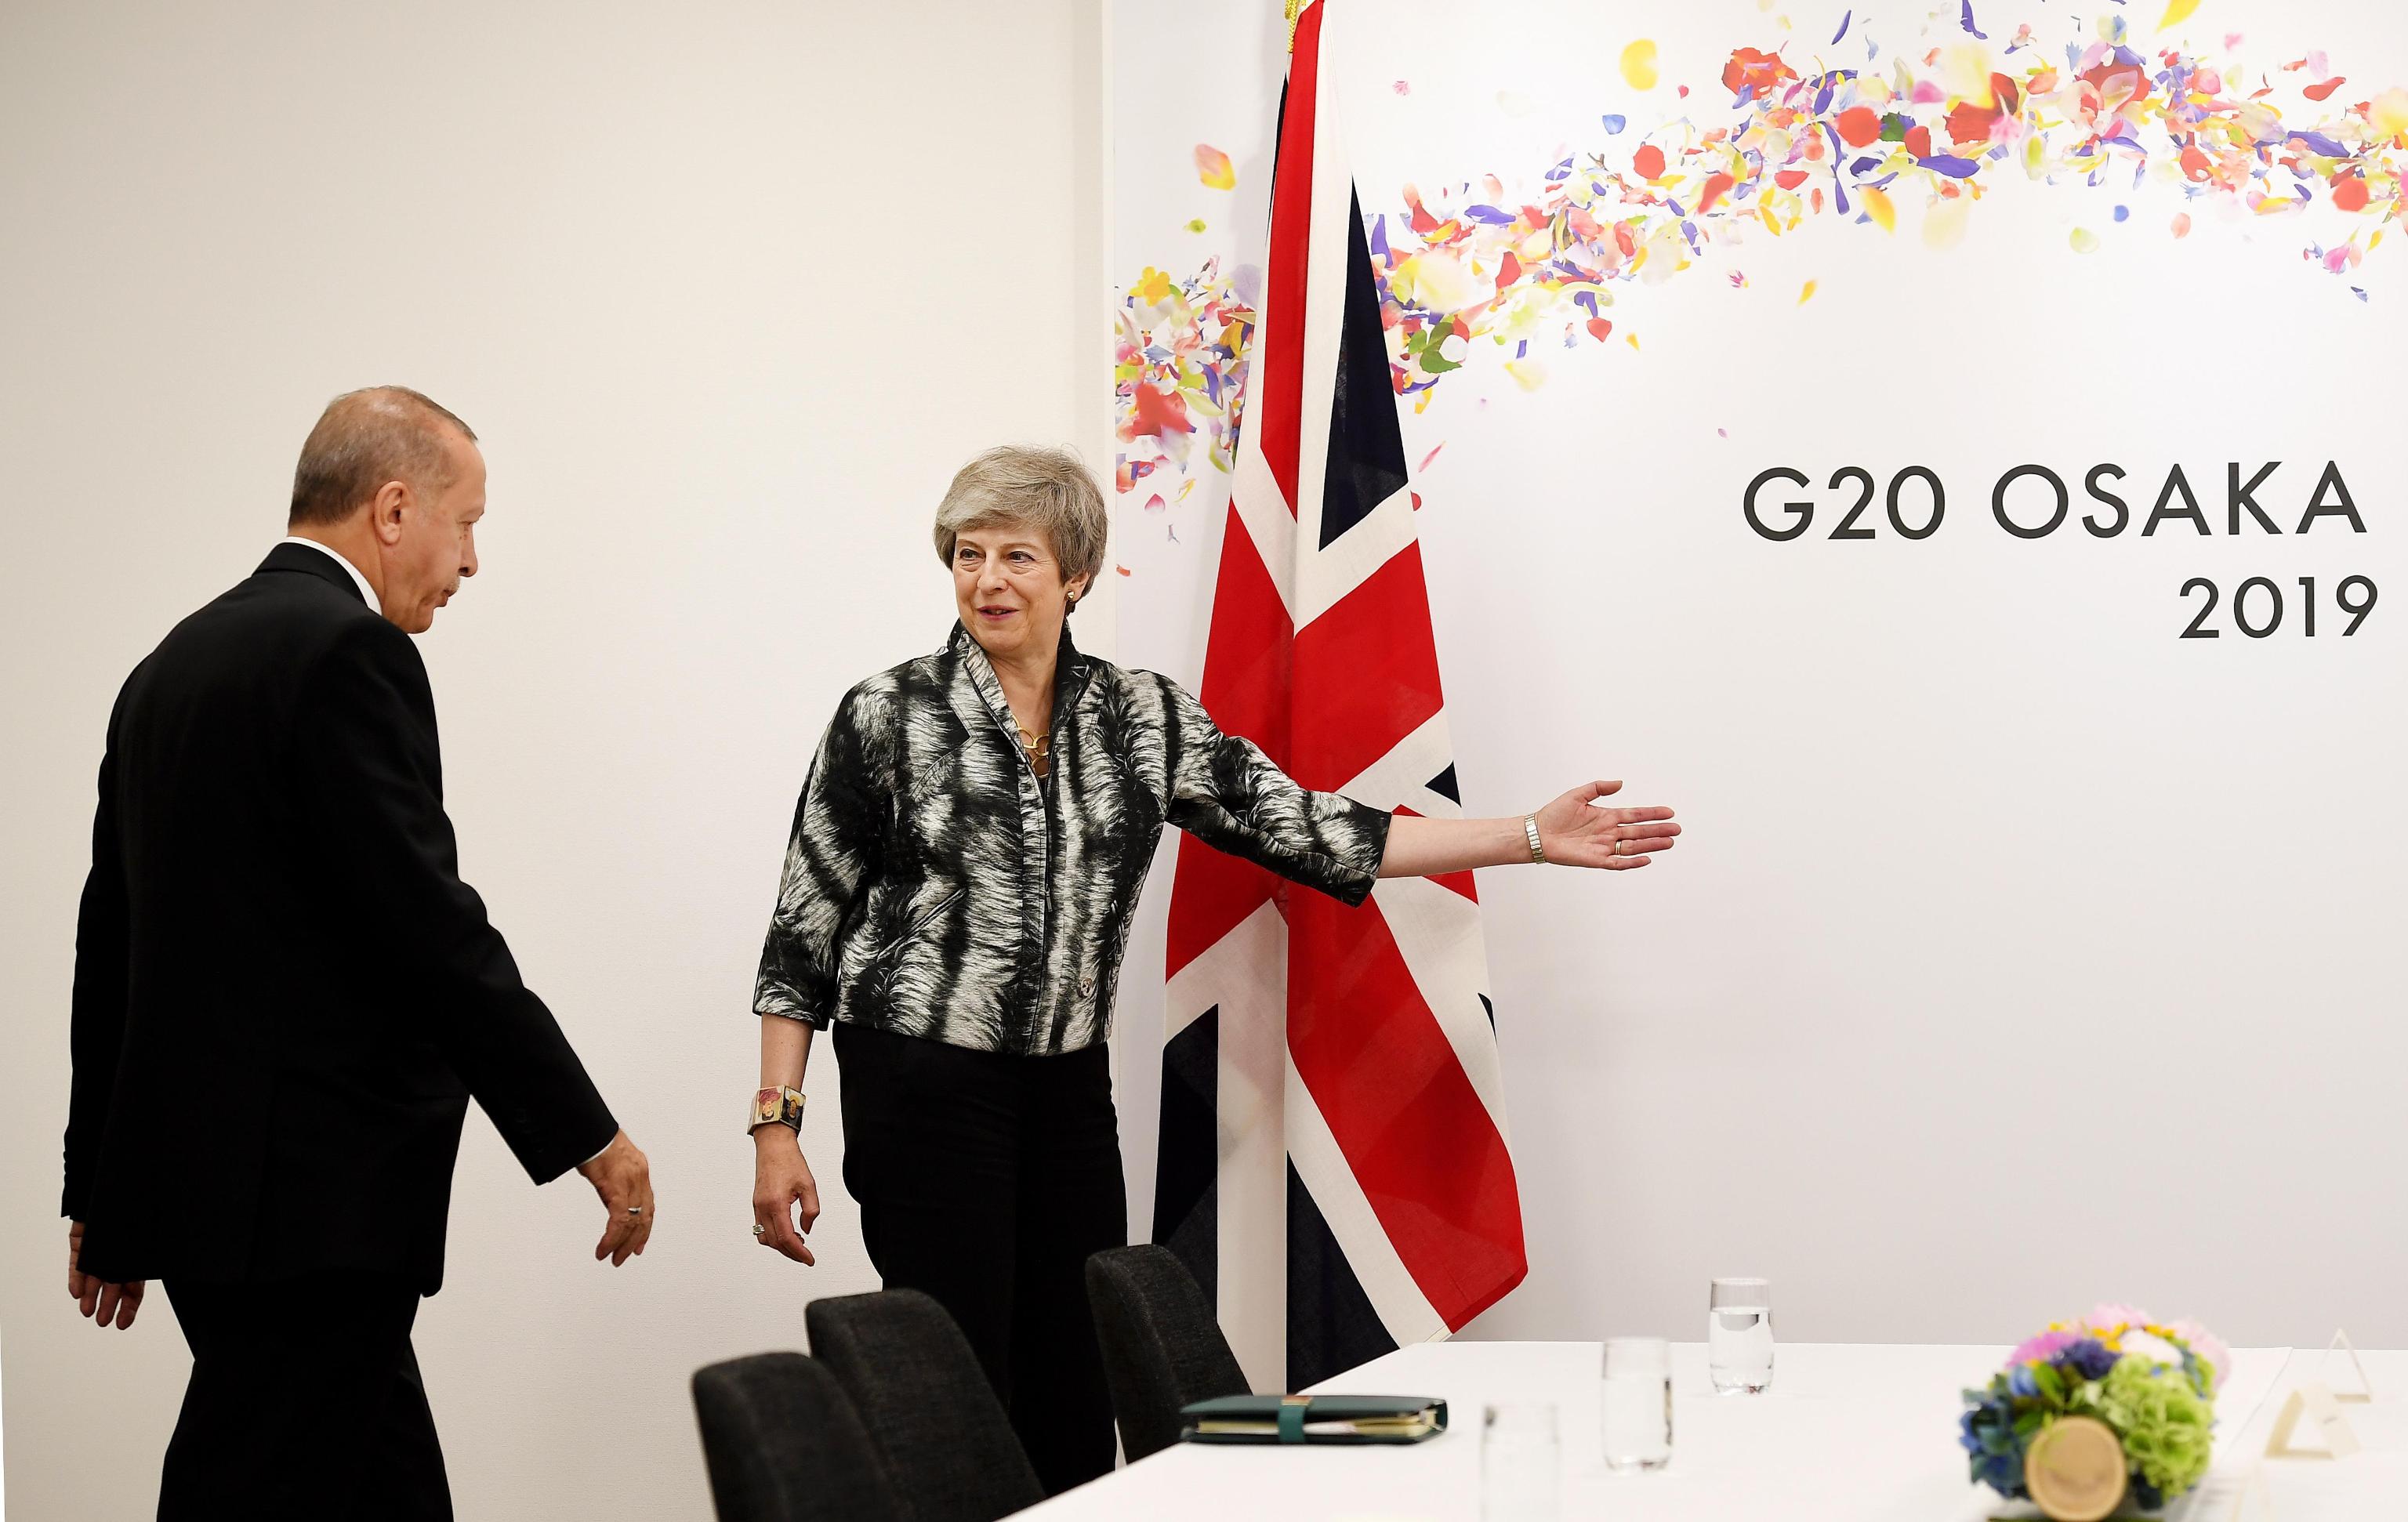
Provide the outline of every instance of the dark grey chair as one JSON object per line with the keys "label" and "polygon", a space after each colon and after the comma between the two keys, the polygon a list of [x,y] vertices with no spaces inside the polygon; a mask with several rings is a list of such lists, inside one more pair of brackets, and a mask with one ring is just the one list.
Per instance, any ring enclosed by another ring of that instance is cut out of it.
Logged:
{"label": "dark grey chair", "polygon": [[1086,1283],[1125,1456],[1131,1463],[1177,1442],[1181,1426],[1180,1409],[1190,1402],[1248,1392],[1248,1385],[1197,1282],[1171,1250],[1162,1245],[1142,1244],[1106,1250],[1089,1256],[1085,1269]]}
{"label": "dark grey chair", "polygon": [[708,1366],[696,1371],[691,1382],[718,1522],[903,1522],[904,1513],[860,1419],[833,1373],[814,1360],[796,1352],[759,1354]]}
{"label": "dark grey chair", "polygon": [[834,1374],[857,1411],[911,1522],[989,1522],[1043,1500],[1044,1492],[971,1346],[946,1312],[928,1295],[907,1289],[817,1299],[805,1307],[811,1354]]}

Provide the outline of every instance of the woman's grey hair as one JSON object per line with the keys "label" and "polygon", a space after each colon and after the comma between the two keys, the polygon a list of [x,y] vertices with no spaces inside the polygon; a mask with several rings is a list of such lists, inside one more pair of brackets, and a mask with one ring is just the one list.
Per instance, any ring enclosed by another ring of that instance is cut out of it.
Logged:
{"label": "woman's grey hair", "polygon": [[958,470],[937,510],[933,538],[941,561],[951,566],[958,535],[1011,522],[1032,524],[1052,547],[1066,583],[1083,575],[1091,579],[1100,572],[1108,538],[1108,515],[1100,492],[1078,455],[1066,449],[998,445],[981,453]]}

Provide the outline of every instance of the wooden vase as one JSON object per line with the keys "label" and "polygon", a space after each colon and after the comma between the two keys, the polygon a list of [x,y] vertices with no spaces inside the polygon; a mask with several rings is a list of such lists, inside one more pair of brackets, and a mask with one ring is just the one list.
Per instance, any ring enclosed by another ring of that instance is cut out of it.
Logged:
{"label": "wooden vase", "polygon": [[2025,1453],[2025,1483],[2033,1500],[2051,1522],[2103,1522],[2124,1500],[2128,1482],[2128,1462],[2114,1429],[2094,1417],[2068,1415],[2036,1432]]}

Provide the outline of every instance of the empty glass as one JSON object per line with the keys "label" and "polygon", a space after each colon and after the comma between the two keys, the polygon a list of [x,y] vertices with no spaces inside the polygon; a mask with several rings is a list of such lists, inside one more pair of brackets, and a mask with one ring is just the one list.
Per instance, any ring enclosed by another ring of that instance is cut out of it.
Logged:
{"label": "empty glass", "polygon": [[1557,1522],[1559,1450],[1555,1407],[1549,1402],[1490,1404],[1484,1408],[1481,1451],[1481,1513],[1484,1522]]}
{"label": "empty glass", "polygon": [[1668,1343],[1659,1338],[1616,1338],[1604,1343],[1602,1414],[1604,1457],[1609,1468],[1620,1472],[1654,1470],[1668,1464],[1671,1453],[1672,1423]]}
{"label": "empty glass", "polygon": [[1717,1393],[1760,1393],[1770,1386],[1774,1351],[1769,1280],[1758,1278],[1718,1278],[1711,1282],[1708,1354],[1710,1380]]}

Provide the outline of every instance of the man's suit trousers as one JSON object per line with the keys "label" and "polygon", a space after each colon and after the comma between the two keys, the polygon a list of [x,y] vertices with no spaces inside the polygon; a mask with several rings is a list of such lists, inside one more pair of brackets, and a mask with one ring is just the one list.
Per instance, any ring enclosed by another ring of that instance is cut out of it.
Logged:
{"label": "man's suit trousers", "polygon": [[443,1458],[409,1337],[421,1297],[413,1283],[398,1276],[323,1273],[294,1281],[236,1285],[178,1280],[163,1285],[195,1360],[179,1421],[165,1456],[159,1514],[161,1522],[345,1517],[449,1521],[452,1515]]}

